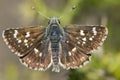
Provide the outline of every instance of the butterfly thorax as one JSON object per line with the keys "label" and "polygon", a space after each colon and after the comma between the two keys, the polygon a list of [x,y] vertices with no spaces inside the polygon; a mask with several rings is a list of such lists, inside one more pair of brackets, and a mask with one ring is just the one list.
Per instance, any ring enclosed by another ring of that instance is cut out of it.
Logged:
{"label": "butterfly thorax", "polygon": [[59,22],[57,18],[54,17],[50,19],[49,24],[49,25],[46,31],[47,31],[47,35],[49,35],[47,37],[49,38],[50,42],[56,44],[54,43],[59,43],[62,35],[60,28],[60,26]]}
{"label": "butterfly thorax", "polygon": [[53,43],[58,43],[60,39],[60,33],[58,27],[57,29],[57,25],[52,25],[52,28],[50,32],[50,41]]}

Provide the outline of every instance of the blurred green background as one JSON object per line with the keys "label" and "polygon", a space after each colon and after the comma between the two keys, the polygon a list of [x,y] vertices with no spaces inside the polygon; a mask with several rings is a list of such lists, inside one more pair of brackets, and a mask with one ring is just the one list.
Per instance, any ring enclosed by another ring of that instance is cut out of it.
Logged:
{"label": "blurred green background", "polygon": [[41,16],[31,9],[32,6],[36,7],[39,10],[44,14],[50,17],[54,16],[58,17],[70,10],[72,6],[76,5],[77,9],[65,16],[61,19],[61,25],[64,26],[70,24],[92,25],[103,25],[107,27],[109,31],[109,33],[104,45],[97,50],[93,52],[92,58],[91,62],[82,68],[81,68],[74,70],[63,70],[62,69],[60,73],[57,73],[51,72],[51,69],[47,70],[46,72],[38,71],[31,70],[23,66],[19,61],[17,56],[15,56],[5,44],[2,38],[2,36],[0,36],[0,80],[120,80],[120,0],[8,0],[0,0],[0,33],[7,28],[25,27],[27,26],[42,25],[47,26],[47,20],[43,17]]}

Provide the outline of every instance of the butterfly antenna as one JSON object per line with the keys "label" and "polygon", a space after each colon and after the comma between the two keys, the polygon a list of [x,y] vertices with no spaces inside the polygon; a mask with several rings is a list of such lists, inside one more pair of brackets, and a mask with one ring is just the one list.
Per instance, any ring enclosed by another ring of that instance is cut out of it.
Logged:
{"label": "butterfly antenna", "polygon": [[73,6],[69,11],[65,13],[61,16],[58,18],[61,19],[62,18],[69,13],[70,13],[77,8],[75,7],[77,6]]}
{"label": "butterfly antenna", "polygon": [[49,17],[43,14],[37,9],[34,7],[32,7],[32,10],[34,10],[42,16],[48,19],[51,19]]}

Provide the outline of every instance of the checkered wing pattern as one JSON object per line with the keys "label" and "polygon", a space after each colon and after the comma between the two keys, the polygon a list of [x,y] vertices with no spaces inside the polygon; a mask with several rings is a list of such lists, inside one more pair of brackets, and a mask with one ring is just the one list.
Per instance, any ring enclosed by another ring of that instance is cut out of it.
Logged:
{"label": "checkered wing pattern", "polygon": [[106,28],[102,26],[86,26],[72,25],[68,25],[70,26],[66,26],[64,29],[65,33],[65,35],[62,40],[61,43],[60,55],[61,65],[62,66],[67,69],[72,68],[74,68],[83,67],[81,66],[89,62],[91,54],[91,50],[92,52],[93,50],[99,48],[97,47],[101,46],[105,39],[107,35],[107,28]]}
{"label": "checkered wing pattern", "polygon": [[46,28],[42,26],[36,26],[32,27],[28,27],[15,29],[8,29],[3,32],[3,36],[4,40],[8,46],[11,50],[13,52],[17,55],[19,56],[21,62],[26,66],[32,69],[39,70],[43,70],[47,69],[48,66],[50,66],[51,60],[51,55],[49,49],[49,43],[44,39],[45,31]]}

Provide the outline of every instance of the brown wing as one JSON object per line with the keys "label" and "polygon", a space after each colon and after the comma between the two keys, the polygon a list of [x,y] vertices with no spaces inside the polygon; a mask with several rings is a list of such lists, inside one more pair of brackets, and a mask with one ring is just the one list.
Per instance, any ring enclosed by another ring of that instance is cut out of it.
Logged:
{"label": "brown wing", "polygon": [[68,26],[64,28],[65,34],[65,35],[62,40],[61,43],[60,55],[61,65],[62,66],[65,68],[69,69],[70,68],[77,68],[81,66],[90,60],[91,52],[93,50],[98,48],[98,46],[100,46],[102,44],[106,37],[107,33],[107,28],[100,26],[83,26],[75,25],[72,25]]}
{"label": "brown wing", "polygon": [[10,29],[6,30],[3,32],[3,36],[4,40],[11,50],[17,54],[20,58],[21,63],[30,68],[30,69],[39,70],[45,70],[49,67],[51,66],[51,56],[50,51],[48,51],[49,44],[48,40],[44,39],[44,35],[45,31],[46,28],[41,26],[36,26],[32,27],[28,27],[16,29]]}
{"label": "brown wing", "polygon": [[42,45],[39,45],[35,47],[34,48],[29,54],[24,57],[20,57],[20,60],[22,64],[31,69],[38,70],[43,70],[43,71],[49,68],[52,64],[51,60],[51,56],[50,45],[46,46],[44,44],[40,44]]}
{"label": "brown wing", "polygon": [[13,52],[19,56],[22,56],[26,54],[31,51],[34,47],[34,45],[36,45],[38,41],[41,41],[44,35],[45,27],[39,26],[35,26],[33,27],[29,27],[14,29],[8,29],[3,32],[3,38],[5,42],[11,50]]}

